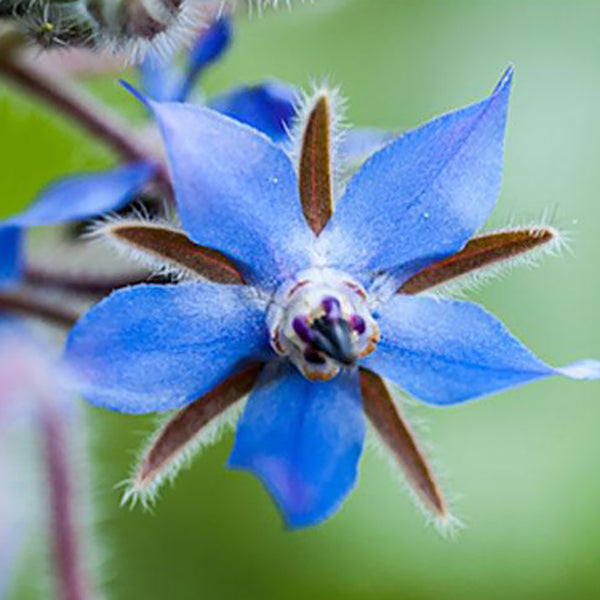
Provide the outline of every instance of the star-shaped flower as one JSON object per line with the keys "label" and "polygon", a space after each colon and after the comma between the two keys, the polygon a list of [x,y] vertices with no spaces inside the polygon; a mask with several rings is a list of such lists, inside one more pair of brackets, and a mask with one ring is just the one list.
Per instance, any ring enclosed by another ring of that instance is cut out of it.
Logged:
{"label": "star-shaped flower", "polygon": [[294,160],[262,133],[208,109],[180,103],[144,100],[157,117],[168,157],[183,232],[162,225],[127,221],[107,225],[103,231],[114,242],[134,249],[137,254],[180,270],[186,281],[176,285],[140,285],[117,291],[86,314],[69,335],[65,358],[78,368],[84,397],[94,404],[130,414],[180,409],[153,440],[132,481],[131,494],[149,494],[179,460],[204,440],[216,418],[229,414],[245,395],[250,395],[239,423],[229,466],[254,472],[271,492],[290,528],[316,524],[334,513],[355,484],[368,421],[398,460],[424,504],[443,520],[448,510],[424,458],[392,398],[384,378],[421,401],[436,406],[453,405],[552,375],[583,379],[600,377],[600,363],[584,361],[556,369],[544,363],[513,337],[497,319],[476,304],[424,294],[428,289],[477,269],[551,242],[556,236],[551,228],[524,228],[475,236],[493,209],[500,189],[504,133],[512,71],[508,70],[490,97],[409,131],[374,154],[344,186],[336,181],[332,105],[326,92],[316,94],[299,129],[301,144]]}

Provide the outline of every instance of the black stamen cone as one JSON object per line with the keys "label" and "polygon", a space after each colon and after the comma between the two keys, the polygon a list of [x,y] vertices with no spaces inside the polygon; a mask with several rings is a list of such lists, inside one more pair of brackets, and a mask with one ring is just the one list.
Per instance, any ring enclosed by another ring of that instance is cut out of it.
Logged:
{"label": "black stamen cone", "polygon": [[314,334],[314,338],[311,344],[314,348],[340,363],[347,366],[352,366],[356,363],[357,357],[354,350],[352,335],[352,330],[348,322],[342,319],[332,320],[323,317],[315,320],[311,327]]}

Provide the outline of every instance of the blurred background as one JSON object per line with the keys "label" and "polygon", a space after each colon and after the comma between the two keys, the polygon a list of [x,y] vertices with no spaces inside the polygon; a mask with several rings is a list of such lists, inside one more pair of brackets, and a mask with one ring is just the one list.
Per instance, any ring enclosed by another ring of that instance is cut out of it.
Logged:
{"label": "blurred background", "polygon": [[[385,461],[372,449],[365,452],[359,485],[338,515],[317,528],[295,533],[285,532],[272,501],[253,477],[223,468],[233,439],[228,435],[202,455],[165,490],[153,513],[119,508],[120,491],[114,486],[126,478],[135,454],[153,427],[153,418],[123,416],[89,408],[97,514],[95,536],[104,557],[101,575],[108,599],[125,600],[144,598],[263,600],[267,599],[378,600],[597,598],[600,591],[600,385],[550,380],[457,408],[410,407],[411,416],[427,425],[421,435],[431,447],[431,456],[444,475],[445,488],[466,527],[451,539],[443,539],[422,517]],[[238,83],[273,77],[301,85],[326,75],[348,97],[348,117],[352,124],[401,130],[412,127],[440,113],[480,99],[490,91],[508,64],[516,68],[509,118],[504,186],[491,226],[528,223],[545,217],[569,233],[570,248],[536,268],[516,269],[469,295],[494,312],[541,357],[557,366],[582,357],[600,357],[600,117],[600,3],[587,1],[427,0],[322,0],[256,18],[238,17],[234,47],[204,80],[208,95]],[[78,131],[1,84],[0,125],[2,149],[1,210],[5,215],[25,204],[54,176],[109,165],[112,158]],[[112,79],[94,83],[94,91],[136,118],[140,110]],[[35,561],[24,559],[12,599],[35,599]]]}

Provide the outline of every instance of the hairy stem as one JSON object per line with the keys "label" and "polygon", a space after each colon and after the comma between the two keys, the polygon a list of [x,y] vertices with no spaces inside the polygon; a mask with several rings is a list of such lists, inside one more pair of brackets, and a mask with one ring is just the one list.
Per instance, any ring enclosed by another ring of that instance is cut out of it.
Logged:
{"label": "hairy stem", "polygon": [[131,134],[131,126],[110,110],[107,106],[99,104],[96,100],[75,86],[72,82],[56,73],[40,68],[32,62],[21,58],[17,51],[0,53],[0,74],[34,96],[61,112],[115,152],[124,162],[135,162],[142,161],[159,163],[156,178],[170,189],[170,181],[165,165],[136,136]]}
{"label": "hairy stem", "polygon": [[93,296],[101,296],[106,295],[120,288],[145,282],[148,278],[139,273],[111,277],[107,276],[101,277],[95,277],[65,274],[57,272],[48,271],[35,267],[27,267],[25,274],[25,281],[29,284],[37,287]]}
{"label": "hairy stem", "polygon": [[90,596],[87,583],[84,578],[84,571],[81,559],[75,514],[74,497],[74,478],[70,468],[65,437],[61,421],[54,407],[49,402],[40,407],[40,425],[43,443],[43,454],[49,490],[49,519],[53,569],[56,579],[57,591],[59,600],[89,600]]}
{"label": "hairy stem", "polygon": [[19,292],[10,292],[8,293],[0,293],[0,312],[11,312],[27,316],[38,318],[66,328],[72,327],[78,319],[78,314],[74,311],[41,301],[36,298],[28,296]]}

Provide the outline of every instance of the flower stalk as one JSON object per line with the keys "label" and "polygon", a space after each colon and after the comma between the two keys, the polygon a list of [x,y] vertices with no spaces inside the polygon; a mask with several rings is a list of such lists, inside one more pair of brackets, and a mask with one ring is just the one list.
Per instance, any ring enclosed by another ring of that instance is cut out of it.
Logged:
{"label": "flower stalk", "polygon": [[106,276],[89,276],[78,274],[70,274],[50,271],[33,266],[28,266],[25,272],[24,279],[27,284],[36,287],[79,295],[94,296],[103,296],[123,287],[143,283],[147,279],[140,272],[110,277]]}
{"label": "flower stalk", "polygon": [[67,442],[61,421],[55,409],[50,402],[40,403],[39,414],[39,424],[43,445],[43,453],[49,493],[49,517],[51,550],[54,576],[56,580],[57,593],[59,600],[90,600],[91,596],[88,584],[85,578],[75,514],[74,491],[75,483],[66,452]]}
{"label": "flower stalk", "polygon": [[60,112],[114,152],[125,162],[147,162],[158,163],[156,180],[170,190],[169,178],[165,167],[160,159],[136,136],[131,134],[129,125],[106,106],[100,104],[94,99],[63,77],[41,68],[32,62],[24,59],[16,52],[0,53],[0,74],[27,92]]}
{"label": "flower stalk", "polygon": [[73,326],[78,319],[78,315],[75,311],[43,301],[22,292],[5,292],[0,294],[0,312],[4,312],[13,313],[38,318],[42,320],[62,327],[69,328]]}

